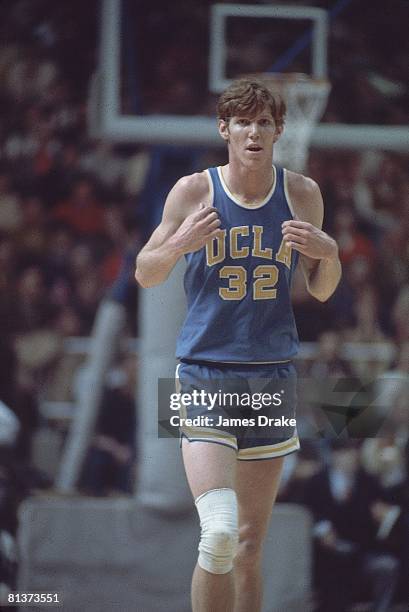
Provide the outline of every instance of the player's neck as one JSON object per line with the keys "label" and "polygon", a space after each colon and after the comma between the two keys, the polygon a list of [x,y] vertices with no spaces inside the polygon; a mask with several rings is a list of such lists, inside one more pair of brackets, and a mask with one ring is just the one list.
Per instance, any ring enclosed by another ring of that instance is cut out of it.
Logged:
{"label": "player's neck", "polygon": [[274,172],[270,161],[264,165],[257,168],[249,168],[238,162],[230,160],[228,164],[222,167],[223,178],[232,194],[238,197],[245,203],[261,201],[265,198],[271,189],[274,179]]}

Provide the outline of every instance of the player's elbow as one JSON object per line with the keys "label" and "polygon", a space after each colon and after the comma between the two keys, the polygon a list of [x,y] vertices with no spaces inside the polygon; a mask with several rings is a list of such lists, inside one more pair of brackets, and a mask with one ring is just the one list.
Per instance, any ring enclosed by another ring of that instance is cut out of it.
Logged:
{"label": "player's elbow", "polygon": [[148,288],[152,286],[151,281],[151,275],[147,274],[145,268],[143,258],[143,254],[142,252],[137,255],[136,262],[135,274],[134,276],[136,281],[140,287],[144,288]]}
{"label": "player's elbow", "polygon": [[160,284],[165,279],[154,276],[151,274],[144,273],[141,267],[136,266],[135,279],[140,287],[147,289],[155,286]]}
{"label": "player's elbow", "polygon": [[331,294],[330,295],[326,294],[310,294],[316,299],[322,303],[324,303],[330,298]]}
{"label": "player's elbow", "polygon": [[319,289],[313,286],[313,284],[307,283],[307,290],[310,296],[311,296],[315,299],[323,303],[327,301],[329,299],[333,292],[332,291],[328,291],[328,289],[324,290],[321,288]]}
{"label": "player's elbow", "polygon": [[136,269],[134,277],[136,281],[140,287],[145,288],[144,282],[138,270],[139,269]]}
{"label": "player's elbow", "polygon": [[135,273],[135,279],[139,285],[139,286],[143,288],[147,288],[152,287],[154,283],[151,282],[150,279],[143,275],[140,269],[137,266]]}
{"label": "player's elbow", "polygon": [[308,287],[308,291],[311,296],[322,303],[323,303],[329,300],[329,299],[333,294],[335,290],[335,288],[331,289],[321,290],[313,289],[310,287]]}

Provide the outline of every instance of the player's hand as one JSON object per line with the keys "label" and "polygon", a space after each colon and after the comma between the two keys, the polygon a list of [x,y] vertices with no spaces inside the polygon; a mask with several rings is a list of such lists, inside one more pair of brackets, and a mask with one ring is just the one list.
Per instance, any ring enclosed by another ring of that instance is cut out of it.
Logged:
{"label": "player's hand", "polygon": [[216,208],[204,205],[202,202],[199,210],[187,216],[174,235],[172,240],[177,247],[181,254],[185,254],[197,251],[203,247],[211,239],[218,235],[221,222]]}
{"label": "player's hand", "polygon": [[282,232],[285,242],[293,249],[313,259],[334,259],[338,257],[338,247],[336,242],[327,234],[310,223],[296,220],[285,221],[282,225]]}

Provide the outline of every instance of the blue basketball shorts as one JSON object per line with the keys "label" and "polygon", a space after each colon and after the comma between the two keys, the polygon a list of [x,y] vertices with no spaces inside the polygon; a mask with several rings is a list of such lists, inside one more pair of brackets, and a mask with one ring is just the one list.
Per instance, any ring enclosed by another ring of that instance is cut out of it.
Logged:
{"label": "blue basketball shorts", "polygon": [[224,445],[235,450],[238,460],[248,461],[269,459],[286,455],[298,450],[300,446],[296,425],[296,391],[297,377],[294,365],[290,362],[267,364],[222,363],[196,362],[190,360],[179,363],[176,370],[176,390],[184,401],[180,406],[180,447],[184,436],[189,442],[200,441]]}

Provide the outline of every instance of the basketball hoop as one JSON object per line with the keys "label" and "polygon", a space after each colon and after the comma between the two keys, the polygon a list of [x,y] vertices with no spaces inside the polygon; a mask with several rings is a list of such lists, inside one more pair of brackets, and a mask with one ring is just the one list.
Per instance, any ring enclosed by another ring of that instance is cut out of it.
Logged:
{"label": "basketball hoop", "polygon": [[284,131],[274,148],[274,161],[283,166],[295,171],[304,172],[307,160],[308,150],[313,130],[324,112],[330,90],[330,83],[325,79],[316,79],[301,73],[262,73],[245,76],[254,77],[264,82],[270,91],[281,96],[286,103],[287,109],[286,121]]}

